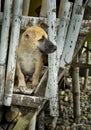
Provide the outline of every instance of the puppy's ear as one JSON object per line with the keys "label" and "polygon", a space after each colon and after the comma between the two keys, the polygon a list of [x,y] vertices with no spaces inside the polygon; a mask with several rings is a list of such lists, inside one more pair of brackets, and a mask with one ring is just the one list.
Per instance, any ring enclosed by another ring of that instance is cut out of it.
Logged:
{"label": "puppy's ear", "polygon": [[42,28],[47,32],[49,26],[45,23],[42,21],[41,20],[38,24],[38,26]]}
{"label": "puppy's ear", "polygon": [[26,28],[25,26],[26,29],[32,26],[33,26],[31,22],[30,21],[27,25],[26,23]]}
{"label": "puppy's ear", "polygon": [[26,35],[25,33],[25,38],[28,39],[30,38],[28,37],[30,37],[28,33]]}

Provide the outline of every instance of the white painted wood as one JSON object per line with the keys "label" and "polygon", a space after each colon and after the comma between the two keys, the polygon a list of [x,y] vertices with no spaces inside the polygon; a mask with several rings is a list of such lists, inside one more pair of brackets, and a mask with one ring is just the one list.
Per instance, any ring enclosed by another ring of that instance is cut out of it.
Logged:
{"label": "white painted wood", "polygon": [[[46,96],[50,98],[50,107],[51,113],[49,113],[53,116],[58,116],[58,81],[57,83],[58,79],[58,73],[60,61],[60,57],[62,54],[62,52],[64,45],[66,35],[68,26],[69,25],[71,10],[72,4],[66,1],[64,1],[62,16],[61,17],[58,31],[57,44],[57,52],[53,53],[54,54],[49,55],[49,74],[47,86],[46,92]],[[52,10],[53,7],[50,6],[50,7],[48,6],[49,9],[51,7],[51,11],[50,9],[47,15],[49,15],[48,19],[49,21],[48,20],[49,24],[48,22],[49,28],[49,36],[50,40],[54,42],[56,45],[56,29],[55,16],[53,19],[53,15],[50,13],[53,13]],[[47,4],[49,5],[49,3]],[[48,9],[47,10],[48,12]],[[53,27],[55,28],[52,28]]]}
{"label": "white painted wood", "polygon": [[71,63],[72,62],[72,58],[73,56],[76,43],[80,29],[80,27],[82,22],[84,11],[84,9],[82,5],[83,0],[76,0],[74,5],[73,10],[72,16],[69,28],[68,33],[66,40],[65,46],[63,52],[60,64],[60,67],[65,68],[66,65]]}
{"label": "white painted wood", "polygon": [[[43,22],[47,23],[47,19],[43,17],[35,17],[25,16],[21,16],[21,29],[24,29],[27,25],[29,23],[33,24],[32,25],[36,24],[40,21],[45,21]],[[80,28],[80,32],[79,33],[83,35],[85,35],[90,31],[91,21],[91,20],[83,20]],[[1,25],[3,18],[3,14],[4,13],[0,12],[0,25]],[[60,22],[60,19],[56,19],[56,25],[58,26]],[[11,16],[11,20],[12,22],[12,18]]]}
{"label": "white painted wood", "polygon": [[[56,56],[56,52],[53,53],[49,55],[48,55],[49,71],[48,81],[46,91],[46,97],[48,97],[50,101],[50,115],[53,116],[58,116],[59,114],[58,99],[58,91],[57,76],[57,71]],[[56,1],[54,0],[47,0],[47,9],[48,23],[49,27],[48,30],[49,38],[56,46],[56,34],[57,36],[56,31]]]}
{"label": "white painted wood", "polygon": [[7,70],[6,81],[5,92],[4,101],[4,105],[9,106],[11,105],[13,91],[14,81],[15,70],[16,62],[16,48],[18,44],[19,39],[20,27],[20,17],[22,14],[22,10],[23,0],[18,0],[20,1],[15,0],[14,3],[15,1],[14,5],[14,9],[13,18],[12,27],[10,41],[9,54],[8,61]]}
{"label": "white painted wood", "polygon": [[2,103],[3,99],[4,92],[5,78],[6,63],[7,52],[8,44],[9,31],[10,25],[10,20],[11,12],[12,4],[13,0],[5,0],[4,9],[4,13],[2,23],[1,37],[0,48],[0,103]]}
{"label": "white painted wood", "polygon": [[64,46],[66,37],[69,24],[70,20],[70,18],[72,11],[72,3],[68,2],[66,1],[68,0],[66,0],[63,2],[63,6],[62,15],[60,21],[58,30],[57,43],[57,61],[58,67],[57,67],[59,71],[60,59],[61,58]]}

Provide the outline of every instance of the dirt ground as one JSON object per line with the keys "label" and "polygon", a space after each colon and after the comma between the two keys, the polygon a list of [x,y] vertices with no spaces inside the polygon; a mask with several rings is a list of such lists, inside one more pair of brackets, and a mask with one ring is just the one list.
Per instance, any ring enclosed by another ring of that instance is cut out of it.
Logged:
{"label": "dirt ground", "polygon": [[[80,83],[80,101],[81,111],[81,115],[79,119],[80,120],[76,119],[74,122],[73,109],[73,99],[72,88],[71,81],[69,78],[70,82],[70,88],[68,88],[60,89],[59,96],[59,98],[60,102],[59,100],[60,111],[60,115],[58,119],[56,129],[54,130],[91,130],[91,78],[90,76],[88,83],[88,85],[86,89],[83,89],[83,79],[79,79],[81,80]],[[50,122],[49,120],[49,124],[46,124],[47,128],[48,130],[50,130]],[[48,121],[46,122],[48,123]]]}

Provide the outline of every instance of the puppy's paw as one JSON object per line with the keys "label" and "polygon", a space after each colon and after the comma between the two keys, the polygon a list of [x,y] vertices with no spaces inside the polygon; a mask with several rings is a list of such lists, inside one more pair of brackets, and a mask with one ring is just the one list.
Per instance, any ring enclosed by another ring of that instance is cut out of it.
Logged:
{"label": "puppy's paw", "polygon": [[24,92],[26,89],[27,88],[25,82],[23,85],[22,83],[18,85],[18,89],[22,92]]}
{"label": "puppy's paw", "polygon": [[38,82],[32,82],[32,86],[30,87],[35,88],[36,88],[38,84]]}
{"label": "puppy's paw", "polygon": [[19,85],[18,87],[21,92],[24,92],[25,91],[27,87],[25,86]]}

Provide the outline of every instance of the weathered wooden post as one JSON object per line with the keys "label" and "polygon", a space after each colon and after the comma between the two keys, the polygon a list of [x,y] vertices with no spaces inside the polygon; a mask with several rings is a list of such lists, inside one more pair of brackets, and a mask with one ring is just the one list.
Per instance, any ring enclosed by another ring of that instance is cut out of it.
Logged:
{"label": "weathered wooden post", "polygon": [[[58,91],[57,76],[57,71],[56,56],[56,52],[55,52],[52,54],[48,55],[49,71],[48,81],[46,91],[46,97],[48,97],[50,101],[50,115],[54,116],[54,117],[59,115],[58,99]],[[47,15],[49,28],[48,29],[49,38],[56,46],[56,1],[54,0],[47,0]]]}
{"label": "weathered wooden post", "polygon": [[[85,8],[85,2],[84,4],[83,0],[76,0],[74,4],[72,16],[71,21],[70,23],[68,32],[64,48],[63,53],[61,58],[60,67],[65,68],[66,66],[67,65],[71,63],[73,58],[75,46],[76,46],[76,42],[79,34],[80,28],[82,21]],[[80,93],[79,80],[78,82],[79,78],[78,73],[79,69],[77,67],[75,70],[74,68],[73,81],[74,79],[73,84],[73,86],[75,86],[73,90],[74,107],[74,117],[79,117],[80,115]],[[74,95],[77,94],[79,95]]]}
{"label": "weathered wooden post", "polygon": [[76,0],[74,4],[72,16],[70,23],[70,24],[67,37],[66,40],[63,52],[60,64],[60,67],[64,68],[65,66],[66,65],[71,63],[72,61],[73,56],[76,43],[80,29],[80,28],[82,21],[84,13],[85,8],[83,4],[83,0]]}
{"label": "weathered wooden post", "polygon": [[9,106],[11,105],[13,91],[14,81],[15,70],[16,64],[16,48],[18,44],[19,40],[20,28],[20,24],[21,20],[20,22],[20,17],[22,14],[22,10],[23,0],[18,0],[20,1],[15,0],[14,3],[15,1],[14,5],[13,20],[11,33],[10,42],[9,52],[8,63],[7,68],[6,81],[5,92],[4,101],[4,105]]}
{"label": "weathered wooden post", "polygon": [[0,104],[4,103],[3,102],[4,91],[5,79],[6,64],[7,51],[8,47],[8,39],[9,35],[10,21],[11,12],[12,4],[13,0],[5,0],[4,9],[4,15],[2,23],[1,37],[0,50]]}
{"label": "weathered wooden post", "polygon": [[[58,88],[58,73],[60,61],[60,57],[61,57],[65,41],[67,30],[69,24],[71,11],[72,11],[72,3],[68,2],[66,1],[68,0],[65,0],[63,5],[63,9],[62,14],[59,25],[57,40],[56,39],[56,27],[55,18],[56,20],[55,15],[57,14],[52,14],[56,12],[52,12],[55,11],[55,5],[51,4],[51,0],[49,3],[47,2],[48,3],[47,8],[48,8],[47,11],[48,18],[49,32],[49,36],[50,40],[52,40],[55,44],[57,41],[57,52],[53,53],[54,54],[49,55],[49,75],[47,87],[46,94],[46,96],[50,98],[50,107],[51,113],[49,113],[53,116],[58,116]],[[55,3],[54,1],[53,3]]]}
{"label": "weathered wooden post", "polygon": [[70,20],[70,18],[72,11],[72,5],[74,5],[70,2],[67,1],[69,0],[64,0],[62,8],[63,9],[61,14],[63,15],[59,17],[62,17],[60,19],[58,31],[57,42],[57,65],[58,63],[57,67],[59,71],[60,64],[60,60],[62,56],[63,50],[65,43],[65,41],[66,37],[69,24]]}

